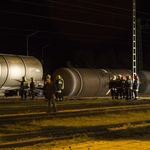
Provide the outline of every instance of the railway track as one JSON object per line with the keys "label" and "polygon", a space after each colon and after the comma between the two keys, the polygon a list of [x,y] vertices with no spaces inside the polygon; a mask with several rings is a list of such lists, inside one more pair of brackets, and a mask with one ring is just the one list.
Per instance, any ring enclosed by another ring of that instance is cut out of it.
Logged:
{"label": "railway track", "polygon": [[[94,103],[89,103],[73,104],[61,104],[57,105],[58,111],[71,110],[85,109],[86,107],[86,109],[91,108],[97,108],[110,107],[117,106],[115,107],[120,106],[130,106],[134,105],[132,106],[139,105],[150,104],[150,100],[144,99],[145,100],[135,101],[123,101],[125,100],[121,101],[104,102]],[[19,106],[0,108],[0,115],[13,114],[24,113],[31,112],[35,112],[37,113],[42,112],[46,112],[47,108],[47,105],[43,106]]]}
{"label": "railway track", "polygon": [[[29,133],[20,134],[4,136],[0,137],[7,141],[7,142],[0,145],[0,148],[10,148],[27,146],[36,144],[40,143],[44,143],[59,140],[64,140],[74,138],[74,133],[76,136],[77,137],[81,135],[81,134],[85,134],[90,137],[93,136],[101,136],[109,138],[111,137],[118,136],[117,134],[126,129],[114,130],[109,130],[109,128],[123,127],[125,125],[129,123],[122,123],[118,124],[108,125],[94,126],[77,128],[61,129],[41,131]],[[139,121],[135,122],[130,122],[131,125],[143,124],[143,122],[142,121]],[[150,120],[145,120],[144,123],[150,123]],[[24,139],[24,141],[18,142],[15,141],[18,140],[22,140],[20,139]],[[41,138],[39,139],[35,139],[40,136]],[[147,127],[148,129],[149,131],[149,127]]]}
{"label": "railway track", "polygon": [[[58,112],[49,114],[45,112],[46,106],[38,107],[40,106],[32,107],[25,107],[1,108],[0,111],[3,112],[0,116],[0,126],[3,126],[3,124],[16,124],[20,122],[24,122],[25,123],[30,122],[34,120],[39,120],[46,119],[44,120],[55,118],[62,118],[84,116],[94,115],[108,113],[117,113],[122,112],[137,111],[145,111],[150,110],[150,101],[148,100],[142,100],[140,101],[130,101],[112,102],[94,103],[74,104],[62,105],[58,105]],[[85,133],[89,136],[93,136],[96,134],[102,135],[106,134],[110,134],[112,132],[119,132],[117,131],[109,131],[108,128],[117,127],[121,127],[128,123],[127,122],[125,123],[114,124],[108,125],[92,126],[88,127],[72,128],[61,128],[47,130],[47,128],[45,131],[41,130],[35,132],[19,134],[12,135],[2,136],[0,138],[7,142],[5,142],[0,145],[0,149],[1,148],[20,147],[30,145],[46,142],[49,142],[55,140],[60,140],[73,138],[74,133],[75,134],[85,134]],[[146,120],[142,121],[132,122],[129,123],[134,125],[138,124],[142,124],[143,122],[148,123],[150,123],[150,120]],[[19,111],[23,112],[32,109],[37,110],[30,113],[18,114]],[[15,140],[22,139],[22,138],[26,138],[27,139],[21,142],[14,142]],[[14,111],[14,110],[18,110],[14,113],[10,113]],[[7,114],[3,115],[1,115],[5,112],[7,112]],[[37,113],[35,112],[38,110],[42,110]],[[35,139],[40,136],[41,138],[39,139]]]}
{"label": "railway track", "polygon": [[135,105],[117,106],[105,107],[99,108],[95,107],[97,108],[85,108],[85,107],[78,109],[77,108],[72,110],[63,110],[59,111],[56,113],[48,113],[44,112],[34,113],[16,114],[12,114],[5,116],[0,116],[0,124],[8,123],[7,124],[22,122],[29,122],[33,120],[41,120],[45,119],[60,118],[75,117],[80,116],[84,116],[100,114],[111,113],[119,113],[121,110],[121,112],[136,111],[145,111],[150,110],[150,104],[141,104],[139,105]]}

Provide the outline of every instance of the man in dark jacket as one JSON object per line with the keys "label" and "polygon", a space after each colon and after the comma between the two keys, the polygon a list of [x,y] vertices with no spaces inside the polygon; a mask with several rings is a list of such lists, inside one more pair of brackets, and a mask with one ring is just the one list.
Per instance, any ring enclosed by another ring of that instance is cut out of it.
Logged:
{"label": "man in dark jacket", "polygon": [[135,79],[133,84],[133,88],[134,96],[135,96],[134,100],[138,100],[138,94],[139,84],[139,80],[137,75],[135,75],[134,79]]}
{"label": "man in dark jacket", "polygon": [[126,98],[126,94],[125,81],[126,83],[124,76],[122,76],[121,79],[121,90],[124,100]]}
{"label": "man in dark jacket", "polygon": [[27,98],[27,95],[28,83],[26,80],[26,77],[24,76],[22,77],[21,86],[21,92],[20,90],[21,94],[21,99],[22,101],[24,97],[26,101]]}
{"label": "man in dark jacket", "polygon": [[48,112],[51,112],[52,110],[52,106],[51,106],[53,103],[54,112],[58,111],[57,110],[57,107],[56,107],[54,95],[56,90],[55,84],[53,84],[52,80],[51,82],[51,77],[52,76],[48,75],[46,76],[46,80],[44,84],[44,89],[45,99],[49,100],[48,101]]}
{"label": "man in dark jacket", "polygon": [[30,89],[31,95],[31,99],[34,100],[35,96],[35,80],[32,76],[31,78]]}
{"label": "man in dark jacket", "polygon": [[119,73],[118,76],[116,80],[116,84],[117,94],[117,99],[118,99],[120,95],[120,99],[123,99],[123,97],[121,89],[122,88],[121,85],[121,75]]}
{"label": "man in dark jacket", "polygon": [[132,96],[132,91],[133,83],[131,79],[131,77],[132,76],[128,75],[127,74],[126,79],[127,77],[125,85],[126,89],[126,93],[127,95],[126,100],[131,100]]}

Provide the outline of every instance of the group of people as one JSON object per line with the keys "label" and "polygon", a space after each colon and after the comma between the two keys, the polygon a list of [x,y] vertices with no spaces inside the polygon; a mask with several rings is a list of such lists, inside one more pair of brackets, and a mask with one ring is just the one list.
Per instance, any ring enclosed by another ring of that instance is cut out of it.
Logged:
{"label": "group of people", "polygon": [[[26,101],[27,98],[27,92],[28,88],[29,88],[27,80],[26,82],[26,78],[24,75],[22,78],[20,92],[21,96],[21,100],[23,100],[24,97]],[[35,96],[35,78],[33,77],[31,77],[30,89],[31,95],[31,100],[34,100]]]}
{"label": "group of people", "polygon": [[109,88],[111,91],[111,92],[112,99],[119,99],[119,95],[121,100],[122,99],[131,100],[133,98],[135,99],[133,100],[138,100],[138,94],[139,84],[139,80],[138,75],[136,75],[134,76],[134,80],[133,82],[130,75],[125,76],[127,77],[126,78],[125,80],[124,76],[121,76],[120,74],[116,77],[114,74],[113,76],[109,83]]}
{"label": "group of people", "polygon": [[[56,76],[56,80],[55,83],[51,81],[51,76],[48,74],[46,77],[46,78],[43,89],[44,91],[45,98],[48,102],[48,112],[50,112],[52,108],[51,107],[52,103],[53,105],[55,113],[57,110],[57,108],[55,102],[55,98],[56,96],[56,101],[63,101],[63,96],[64,82],[63,78],[59,75]],[[27,83],[26,78],[24,75],[22,78],[21,84],[21,88],[20,92],[21,96],[21,100],[23,100],[23,97],[26,101],[27,97],[27,92],[29,87],[28,85],[28,81]],[[35,96],[35,78],[33,77],[32,76],[30,86],[31,100],[34,100]]]}

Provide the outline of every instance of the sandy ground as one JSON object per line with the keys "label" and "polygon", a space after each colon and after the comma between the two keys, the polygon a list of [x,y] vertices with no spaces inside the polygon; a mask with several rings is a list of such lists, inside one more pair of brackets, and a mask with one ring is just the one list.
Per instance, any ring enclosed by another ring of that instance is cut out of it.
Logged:
{"label": "sandy ground", "polygon": [[78,144],[74,144],[65,146],[55,147],[56,148],[42,149],[43,150],[132,150],[130,149],[135,150],[150,150],[150,144],[149,140],[144,139],[142,140],[133,140],[127,139],[129,140],[116,139],[118,140],[105,141],[101,140],[103,141],[91,141],[83,143]]}

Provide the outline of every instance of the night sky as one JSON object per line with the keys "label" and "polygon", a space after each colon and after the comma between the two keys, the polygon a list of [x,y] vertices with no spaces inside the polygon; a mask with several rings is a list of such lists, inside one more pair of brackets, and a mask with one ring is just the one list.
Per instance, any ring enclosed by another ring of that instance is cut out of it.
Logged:
{"label": "night sky", "polygon": [[[132,0],[53,0],[44,0],[40,2],[35,0],[10,0],[12,1],[0,2],[0,16],[1,20],[0,25],[0,38],[1,42],[0,47],[0,53],[8,54],[27,55],[27,36],[39,31],[36,34],[29,37],[28,42],[29,55],[34,56],[41,61],[42,59],[42,50],[43,48],[44,73],[51,73],[55,70],[62,67],[94,68],[102,69],[100,68],[123,69],[132,69]],[[137,3],[137,18],[141,19],[142,29],[142,42],[143,56],[144,70],[150,70],[149,63],[150,65],[150,55],[149,51],[150,45],[150,12],[149,8],[150,4],[149,0],[137,0],[136,5]]]}

